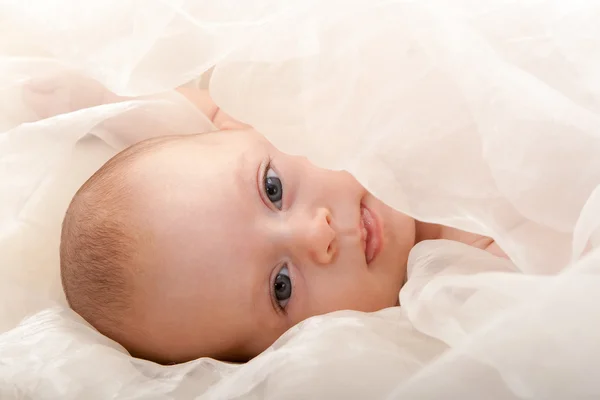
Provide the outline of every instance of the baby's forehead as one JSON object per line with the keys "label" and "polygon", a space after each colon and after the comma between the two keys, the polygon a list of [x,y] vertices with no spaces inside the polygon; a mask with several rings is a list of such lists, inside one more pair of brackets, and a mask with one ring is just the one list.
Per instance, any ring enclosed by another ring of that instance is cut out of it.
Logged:
{"label": "baby's forehead", "polygon": [[144,213],[184,211],[188,213],[199,213],[198,207],[208,210],[222,209],[224,205],[236,201],[235,208],[244,208],[248,203],[244,201],[239,204],[239,200],[252,196],[252,192],[256,190],[257,173],[264,162],[270,155],[265,143],[259,136],[242,132],[236,133],[218,132],[213,134],[201,135],[175,143],[169,143],[139,162],[130,173],[133,193],[137,193],[137,203]]}
{"label": "baby's forehead", "polygon": [[252,130],[246,130],[242,131],[221,131],[192,135],[183,138],[177,141],[164,143],[159,150],[167,156],[182,156],[187,155],[193,158],[199,159],[204,158],[222,158],[242,156],[246,153],[250,154],[254,152],[263,150],[267,147],[271,147],[269,143],[264,136]]}
{"label": "baby's forehead", "polygon": [[[194,138],[166,147],[141,161],[129,175],[132,176],[130,190],[135,197],[132,211],[144,225],[155,225],[161,221],[179,232],[181,227],[190,228],[191,220],[207,222],[218,216],[220,221],[224,221],[224,217],[239,213],[252,215],[251,208],[256,205],[253,199],[259,198],[257,186],[258,176],[263,165],[270,155],[262,141],[244,133],[232,134],[220,132],[210,136]],[[194,229],[201,229],[197,222]],[[217,138],[220,134],[224,138]]]}

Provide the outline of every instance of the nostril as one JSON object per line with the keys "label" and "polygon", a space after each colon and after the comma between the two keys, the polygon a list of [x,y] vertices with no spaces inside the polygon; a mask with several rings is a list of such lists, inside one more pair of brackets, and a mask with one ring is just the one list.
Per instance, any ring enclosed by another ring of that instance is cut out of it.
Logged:
{"label": "nostril", "polygon": [[333,257],[337,250],[336,242],[334,241],[332,241],[327,248],[327,250],[326,254],[329,256]]}
{"label": "nostril", "polygon": [[331,215],[332,214],[328,213],[326,215],[326,220],[327,224],[329,224],[330,226],[331,222]]}

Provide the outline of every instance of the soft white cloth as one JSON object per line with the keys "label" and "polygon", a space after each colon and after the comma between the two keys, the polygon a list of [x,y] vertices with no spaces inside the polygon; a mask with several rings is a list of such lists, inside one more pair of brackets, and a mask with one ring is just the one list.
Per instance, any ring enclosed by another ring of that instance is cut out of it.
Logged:
{"label": "soft white cloth", "polygon": [[[377,398],[404,399],[583,399],[600,397],[600,192],[600,6],[596,1],[411,0],[171,0],[5,0],[0,3],[0,373],[0,398],[72,399]],[[403,306],[368,315],[348,311],[314,318],[286,333],[271,349],[245,365],[231,365],[205,359],[178,366],[161,366],[129,357],[121,347],[100,335],[65,308],[58,275],[58,237],[62,215],[76,188],[111,155],[133,141],[158,134],[203,132],[212,129],[210,122],[171,89],[196,79],[210,69],[210,93],[229,115],[253,125],[284,151],[306,155],[320,166],[348,169],[385,202],[418,218],[493,236],[517,266],[465,245],[443,241],[424,242],[414,248],[409,261],[410,279],[399,295]],[[118,102],[112,93],[137,99]]]}

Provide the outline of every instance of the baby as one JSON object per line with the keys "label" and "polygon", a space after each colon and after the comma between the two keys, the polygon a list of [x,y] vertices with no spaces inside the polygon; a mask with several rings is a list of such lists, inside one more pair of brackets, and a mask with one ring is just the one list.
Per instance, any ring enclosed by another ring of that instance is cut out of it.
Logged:
{"label": "baby", "polygon": [[220,131],[192,136],[165,136],[138,143],[112,158],[81,187],[70,204],[64,220],[60,247],[62,283],[70,306],[100,332],[122,344],[132,355],[164,363],[178,363],[205,356],[228,361],[245,361],[259,354],[292,326],[309,317],[343,309],[371,312],[398,305],[398,293],[406,278],[406,263],[411,248],[419,241],[442,238],[461,241],[505,257],[491,239],[445,227],[418,222],[377,200],[347,172],[336,172],[318,168],[305,159],[281,153],[256,131],[229,118],[212,103],[206,91],[182,90],[213,121]]}

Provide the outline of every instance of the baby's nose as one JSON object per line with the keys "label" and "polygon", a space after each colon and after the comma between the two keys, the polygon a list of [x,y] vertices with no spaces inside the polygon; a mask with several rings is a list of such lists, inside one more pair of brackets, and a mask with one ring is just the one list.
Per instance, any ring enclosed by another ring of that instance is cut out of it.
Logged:
{"label": "baby's nose", "polygon": [[303,223],[298,224],[300,228],[296,233],[296,243],[301,246],[301,250],[311,258],[313,262],[321,265],[325,265],[331,263],[336,253],[336,234],[331,225],[332,219],[330,211],[325,208],[319,208],[312,217],[307,218]]}

